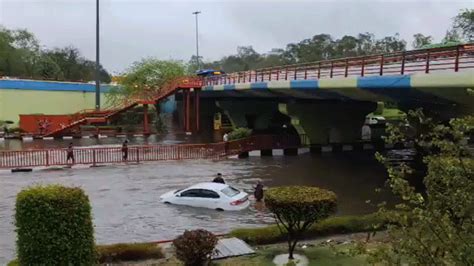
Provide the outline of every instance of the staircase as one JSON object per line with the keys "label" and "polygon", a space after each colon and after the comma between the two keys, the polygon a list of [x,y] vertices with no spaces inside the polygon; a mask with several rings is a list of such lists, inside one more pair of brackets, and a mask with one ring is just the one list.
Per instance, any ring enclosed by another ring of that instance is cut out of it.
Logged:
{"label": "staircase", "polygon": [[42,136],[44,137],[58,137],[65,134],[65,133],[82,125],[91,125],[105,123],[114,117],[140,104],[154,104],[162,100],[175,93],[177,90],[182,89],[198,88],[202,87],[202,79],[198,77],[180,77],[166,84],[160,89],[157,92],[152,90],[144,91],[140,96],[133,100],[127,99],[119,105],[108,109],[103,109],[98,111],[89,109],[80,111],[72,115],[72,121],[68,124],[60,128],[51,130]]}

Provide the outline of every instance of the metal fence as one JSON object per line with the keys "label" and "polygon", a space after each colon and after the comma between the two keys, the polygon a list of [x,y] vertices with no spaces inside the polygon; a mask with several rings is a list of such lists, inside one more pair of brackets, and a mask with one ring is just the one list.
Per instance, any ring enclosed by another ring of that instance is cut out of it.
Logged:
{"label": "metal fence", "polygon": [[248,138],[234,141],[206,144],[159,145],[133,146],[129,146],[127,150],[127,158],[124,160],[124,153],[121,147],[93,147],[77,148],[73,149],[74,161],[67,159],[67,149],[42,149],[19,151],[0,151],[0,168],[4,168],[8,169],[13,168],[52,166],[58,166],[74,164],[79,164],[90,165],[135,162],[170,160],[199,159],[220,159],[224,157],[254,150],[272,149],[295,148],[300,145],[300,139],[296,136],[284,136],[256,135]]}
{"label": "metal fence", "polygon": [[399,52],[395,53],[336,59],[267,68],[227,74],[227,75],[211,77],[205,79],[203,84],[208,86],[255,82],[263,82],[283,80],[299,80],[342,77],[395,75],[400,74],[427,73],[443,71],[452,71],[457,72],[464,69],[474,68],[474,44],[465,44],[456,46]]}

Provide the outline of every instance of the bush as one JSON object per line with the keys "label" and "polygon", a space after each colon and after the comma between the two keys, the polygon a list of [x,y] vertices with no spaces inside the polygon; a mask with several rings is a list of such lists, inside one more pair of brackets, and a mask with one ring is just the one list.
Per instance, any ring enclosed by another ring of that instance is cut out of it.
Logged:
{"label": "bush", "polygon": [[136,261],[150,259],[156,259],[165,258],[162,249],[157,244],[149,243],[137,243],[127,244],[119,243],[121,244],[106,245],[102,245],[97,247],[98,259],[99,263],[106,263],[124,261]]}
{"label": "bush", "polygon": [[252,132],[252,130],[247,128],[236,128],[228,134],[229,140],[236,140],[246,138],[250,136]]}
{"label": "bush", "polygon": [[[330,217],[319,222],[310,227],[302,237],[304,239],[308,239],[335,234],[353,233],[360,232],[369,232],[383,229],[387,222],[377,214],[367,214],[369,215],[353,216],[348,216]],[[250,244],[257,245],[272,244],[288,240],[287,239],[287,232],[281,232],[275,224],[260,228],[244,228],[232,230],[230,233],[231,236],[239,238]]]}
{"label": "bush", "polygon": [[286,186],[284,187],[277,187],[269,189],[266,193],[266,204],[269,210],[274,213],[277,224],[282,233],[287,233],[289,252],[289,259],[293,259],[293,252],[298,241],[313,224],[327,217],[336,211],[337,197],[335,193],[331,191],[315,187],[299,186]]}
{"label": "bush", "polygon": [[176,250],[176,255],[179,260],[183,261],[185,265],[194,266],[206,265],[210,260],[213,252],[218,240],[215,235],[205,230],[199,229],[198,230],[186,231],[172,242]]}
{"label": "bush", "polygon": [[95,263],[95,251],[91,213],[91,207],[88,198],[80,188],[69,188],[57,185],[39,186],[23,190],[17,195],[15,221],[17,236],[17,247],[18,261],[20,265],[91,265]]}

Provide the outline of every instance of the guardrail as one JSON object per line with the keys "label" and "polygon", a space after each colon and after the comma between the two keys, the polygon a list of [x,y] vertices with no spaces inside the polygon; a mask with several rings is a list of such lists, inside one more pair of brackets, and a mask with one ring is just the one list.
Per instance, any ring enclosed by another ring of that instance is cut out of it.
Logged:
{"label": "guardrail", "polygon": [[74,158],[74,162],[67,160],[67,149],[41,149],[21,151],[0,151],[0,168],[11,169],[17,168],[36,167],[59,166],[75,164],[91,165],[133,162],[137,163],[149,161],[175,160],[196,159],[220,159],[224,157],[254,150],[258,150],[278,148],[295,148],[300,145],[299,138],[295,136],[284,136],[256,135],[248,138],[234,141],[206,144],[159,145],[133,146],[128,147],[128,155],[126,160],[123,156],[122,147],[111,147],[77,148],[73,149]]}
{"label": "guardrail", "polygon": [[254,82],[262,82],[284,80],[299,80],[358,76],[377,76],[420,73],[428,73],[440,71],[452,71],[457,72],[463,69],[474,68],[474,44],[465,44],[456,46],[399,52],[395,53],[336,59],[267,68],[227,74],[222,76],[209,77],[204,79],[204,85],[210,86]]}

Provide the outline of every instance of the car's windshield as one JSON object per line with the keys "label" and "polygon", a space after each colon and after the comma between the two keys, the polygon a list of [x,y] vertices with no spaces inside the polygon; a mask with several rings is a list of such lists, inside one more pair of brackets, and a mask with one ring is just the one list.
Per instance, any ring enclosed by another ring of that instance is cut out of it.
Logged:
{"label": "car's windshield", "polygon": [[174,194],[175,194],[183,190],[184,189],[179,189],[175,191],[174,190]]}
{"label": "car's windshield", "polygon": [[231,197],[232,197],[239,194],[240,192],[239,190],[234,188],[230,186],[229,186],[225,188],[220,191],[226,195],[226,196]]}

